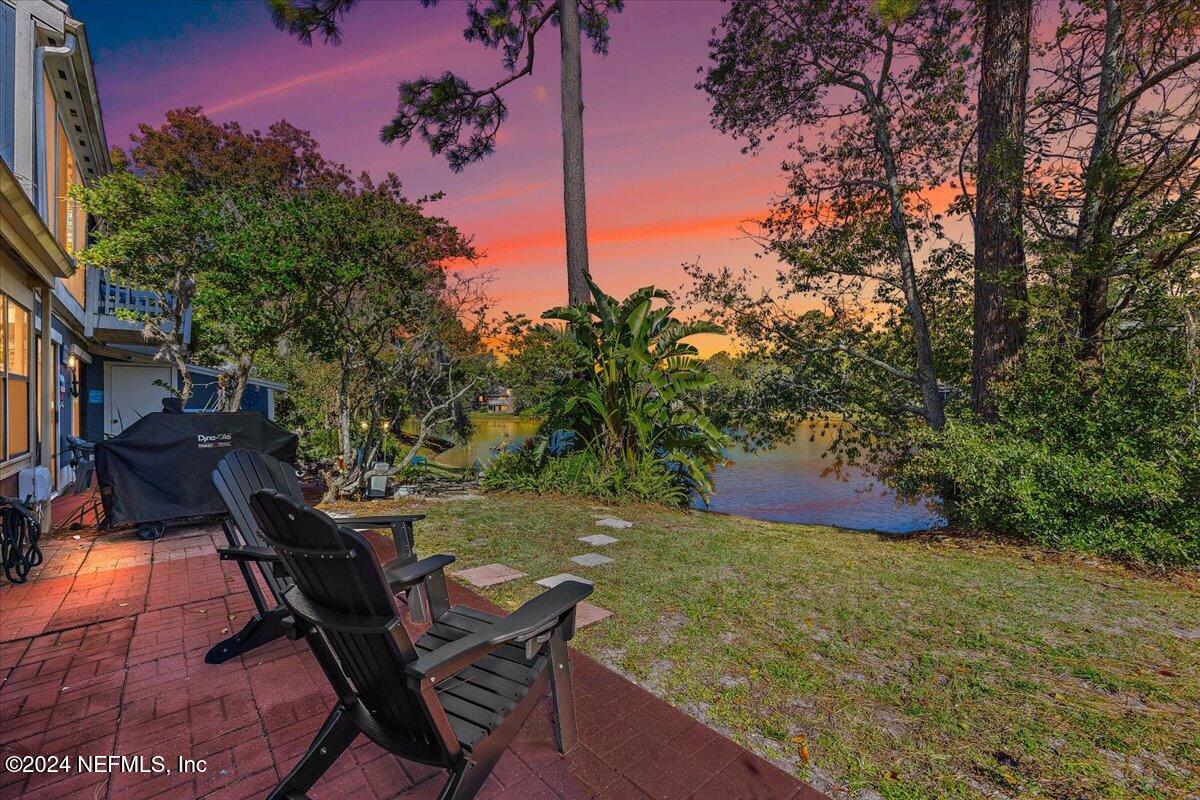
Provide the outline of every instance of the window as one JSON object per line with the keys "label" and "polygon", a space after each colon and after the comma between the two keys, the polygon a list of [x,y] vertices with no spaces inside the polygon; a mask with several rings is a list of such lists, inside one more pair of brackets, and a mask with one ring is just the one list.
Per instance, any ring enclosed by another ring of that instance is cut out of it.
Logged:
{"label": "window", "polygon": [[72,202],[68,196],[69,187],[74,169],[74,160],[71,154],[70,144],[63,126],[57,120],[52,130],[55,136],[56,168],[54,179],[54,209],[55,219],[54,230],[58,241],[68,253],[73,253],[73,244],[71,237],[73,220],[69,220]]}
{"label": "window", "polygon": [[43,81],[43,134],[41,143],[45,150],[43,163],[44,173],[38,176],[39,198],[43,200],[47,227],[57,237],[57,221],[56,204],[58,183],[59,161],[57,157],[58,131],[57,105],[49,75]]}
{"label": "window", "polygon": [[[58,131],[59,147],[58,212],[57,239],[67,253],[73,257],[86,245],[86,215],[79,203],[70,196],[70,188],[83,183],[65,131],[60,124]],[[78,264],[72,275],[63,281],[68,291],[82,307],[85,303],[86,279],[86,268]]]}
{"label": "window", "polygon": [[31,315],[29,311],[7,296],[0,295],[0,301],[3,305],[3,370],[0,374],[3,383],[4,415],[4,459],[8,459],[28,452],[30,448],[30,353]]}
{"label": "window", "polygon": [[[74,256],[86,243],[86,215],[77,202],[70,197],[70,187],[83,184],[82,177],[73,152],[67,127],[60,121],[50,78],[48,74],[44,82],[45,172],[42,185],[46,193],[46,225],[67,254]],[[83,306],[85,301],[86,269],[80,268],[63,282],[71,295]]]}

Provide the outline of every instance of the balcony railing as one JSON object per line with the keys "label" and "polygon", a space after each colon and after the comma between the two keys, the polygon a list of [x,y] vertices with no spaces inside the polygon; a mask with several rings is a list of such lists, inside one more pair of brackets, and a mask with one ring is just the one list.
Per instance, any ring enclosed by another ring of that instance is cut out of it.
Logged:
{"label": "balcony railing", "polygon": [[[114,341],[135,342],[141,338],[141,325],[136,321],[123,318],[122,310],[139,315],[156,315],[164,312],[158,295],[153,291],[124,283],[114,278],[111,270],[89,267],[87,277],[87,313],[90,329],[88,334],[102,340],[107,339]],[[185,342],[190,342],[191,308],[185,312],[183,336]]]}

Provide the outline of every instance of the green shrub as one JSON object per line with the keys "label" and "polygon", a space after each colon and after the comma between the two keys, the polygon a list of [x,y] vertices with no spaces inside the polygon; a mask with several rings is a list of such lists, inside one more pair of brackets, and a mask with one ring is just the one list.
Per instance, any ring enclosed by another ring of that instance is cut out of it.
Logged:
{"label": "green shrub", "polygon": [[649,502],[688,506],[692,493],[661,460],[647,457],[634,462],[604,460],[588,450],[556,457],[538,458],[531,447],[519,451],[502,453],[492,463],[482,477],[484,489],[555,493],[599,498],[621,502]]}
{"label": "green shrub", "polygon": [[1160,565],[1200,564],[1200,429],[1195,422],[1182,371],[1159,354],[1134,351],[1112,356],[1105,368],[1089,382],[1065,360],[1031,359],[1003,402],[1002,422],[990,426],[963,420],[949,424],[941,435],[929,434],[896,466],[894,479],[902,494],[941,493],[944,514],[955,526],[1027,537],[1051,548],[1085,551]]}
{"label": "green shrub", "polygon": [[943,501],[943,513],[958,526],[1031,538],[1048,547],[1093,552],[1159,564],[1200,563],[1200,511],[1195,503],[1196,485],[1188,486],[1186,470],[1169,459],[1150,460],[1125,452],[1102,454],[1052,447],[1047,442],[1014,436],[1010,430],[953,422],[933,446],[918,450],[904,470],[904,482],[932,488],[949,482],[953,489]]}

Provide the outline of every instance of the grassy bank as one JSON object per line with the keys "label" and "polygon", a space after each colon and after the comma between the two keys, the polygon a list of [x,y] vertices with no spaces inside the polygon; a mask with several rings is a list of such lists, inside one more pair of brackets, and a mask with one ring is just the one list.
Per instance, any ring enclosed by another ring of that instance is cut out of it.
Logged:
{"label": "grassy bank", "polygon": [[[500,561],[530,576],[485,593],[510,608],[538,592],[532,580],[564,571],[595,579],[594,602],[615,612],[614,618],[581,633],[575,644],[837,797],[898,800],[932,797],[1183,798],[1200,790],[1200,592],[1185,577],[1159,578],[1104,564],[1050,557],[1040,551],[938,537],[896,540],[867,534],[649,507],[622,508],[617,515],[637,523],[604,551],[616,563],[587,570],[567,560],[590,549],[575,538],[604,530],[593,525],[600,512],[582,501],[526,496],[490,496],[484,499],[425,504],[429,519],[417,528],[420,551],[456,553],[459,569]],[[387,502],[353,506],[374,513],[419,505]]]}

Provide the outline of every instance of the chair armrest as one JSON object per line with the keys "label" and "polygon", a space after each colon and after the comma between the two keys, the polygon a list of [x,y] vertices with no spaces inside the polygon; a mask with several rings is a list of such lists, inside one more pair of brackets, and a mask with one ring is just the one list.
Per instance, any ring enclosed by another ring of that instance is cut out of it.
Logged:
{"label": "chair armrest", "polygon": [[424,520],[426,515],[422,514],[412,514],[410,515],[394,515],[372,516],[340,518],[333,518],[336,524],[357,530],[387,527],[397,523],[410,523]]}
{"label": "chair armrest", "polygon": [[294,617],[319,628],[341,632],[356,633],[376,633],[382,631],[390,631],[402,625],[400,616],[381,616],[357,614],[347,614],[335,611],[309,601],[297,587],[293,586],[284,592],[283,598],[286,605]]}
{"label": "chair armrest", "polygon": [[218,555],[221,560],[230,560],[242,562],[258,562],[281,563],[281,560],[274,550],[270,548],[253,546],[239,546],[237,547],[229,547],[217,548]]}
{"label": "chair armrest", "polygon": [[576,581],[565,581],[527,602],[518,609],[485,629],[446,644],[408,664],[407,671],[411,681],[418,684],[427,681],[433,686],[452,676],[501,645],[511,642],[524,642],[558,626],[573,616],[577,604],[592,593],[594,586]]}
{"label": "chair armrest", "polygon": [[439,554],[405,564],[398,561],[389,562],[382,567],[390,588],[394,594],[419,583],[429,576],[442,570],[456,560],[453,555]]}
{"label": "chair armrest", "polygon": [[337,525],[356,530],[368,530],[382,528],[390,528],[395,543],[398,557],[403,558],[407,557],[410,561],[414,558],[413,523],[424,519],[426,515],[420,514],[410,515],[393,515],[335,518]]}

